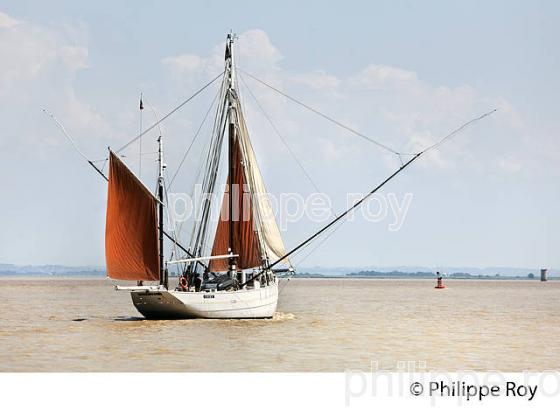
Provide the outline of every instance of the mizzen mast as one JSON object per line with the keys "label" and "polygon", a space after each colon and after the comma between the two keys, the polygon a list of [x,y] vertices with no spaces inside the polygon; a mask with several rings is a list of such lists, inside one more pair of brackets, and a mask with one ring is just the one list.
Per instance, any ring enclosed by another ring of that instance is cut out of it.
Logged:
{"label": "mizzen mast", "polygon": [[158,206],[158,213],[159,253],[160,282],[160,284],[167,288],[168,284],[168,274],[164,260],[164,204],[164,176],[165,164],[163,160],[163,138],[161,134],[158,138],[158,192],[157,196],[159,201]]}

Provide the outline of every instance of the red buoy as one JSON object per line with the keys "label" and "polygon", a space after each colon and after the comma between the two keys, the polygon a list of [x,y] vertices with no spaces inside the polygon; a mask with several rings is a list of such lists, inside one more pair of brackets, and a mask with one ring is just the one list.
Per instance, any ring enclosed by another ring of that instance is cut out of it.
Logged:
{"label": "red buoy", "polygon": [[435,289],[444,289],[445,287],[442,282],[442,277],[440,273],[438,271],[437,273],[437,286],[436,284]]}

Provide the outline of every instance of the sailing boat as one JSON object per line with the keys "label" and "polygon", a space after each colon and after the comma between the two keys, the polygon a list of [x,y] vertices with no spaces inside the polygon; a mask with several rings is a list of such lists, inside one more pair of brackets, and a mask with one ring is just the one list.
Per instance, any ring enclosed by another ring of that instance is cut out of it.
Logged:
{"label": "sailing boat", "polygon": [[[212,143],[207,160],[207,173],[204,182],[205,192],[214,192],[216,188],[216,177],[224,134],[227,134],[227,146],[228,167],[226,188],[210,256],[199,254],[205,248],[210,212],[209,204],[204,205],[202,220],[194,231],[191,251],[185,249],[187,257],[168,261],[164,260],[164,181],[163,138],[158,138],[158,193],[155,197],[122,161],[115,152],[110,151],[106,227],[106,263],[108,276],[113,279],[138,281],[138,286],[117,286],[116,290],[127,290],[131,292],[133,304],[142,315],[149,319],[198,318],[230,319],[235,318],[271,318],[276,311],[278,299],[278,271],[267,267],[276,260],[289,265],[284,244],[267,198],[264,182],[252,147],[236,87],[236,77],[233,53],[234,36],[230,34],[227,38],[223,90],[217,114],[219,131]],[[177,287],[170,290],[168,268],[172,264],[181,264],[184,268]],[[142,281],[160,281],[157,285],[143,285]]]}
{"label": "sailing boat", "polygon": [[[224,71],[169,113],[120,149],[109,153],[109,177],[78,149],[74,141],[52,114],[44,110],[55,121],[78,152],[108,183],[105,248],[107,273],[110,278],[118,280],[138,281],[136,286],[116,286],[117,290],[130,291],[133,305],[147,319],[173,319],[206,318],[221,319],[272,318],[276,310],[278,301],[278,273],[295,272],[288,259],[343,219],[424,154],[439,147],[472,124],[494,113],[496,108],[465,123],[438,141],[415,153],[402,153],[355,130],[301,102],[246,72],[248,76],[286,98],[344,129],[397,156],[401,166],[358,201],[337,216],[325,226],[290,250],[286,250],[266,193],[266,189],[249,136],[237,88],[237,79],[233,53],[234,34],[228,34],[226,43]],[[211,141],[206,152],[202,188],[204,193],[215,194],[224,142],[227,139],[227,177],[221,207],[220,217],[212,234],[210,221],[212,213],[212,201],[202,201],[200,221],[195,221],[188,247],[183,246],[174,234],[166,232],[164,222],[165,193],[163,139],[161,134],[158,139],[158,170],[157,195],[153,194],[119,157],[118,153],[151,130],[219,78],[222,78]],[[170,265],[180,266],[181,270],[177,287],[170,289],[168,269]],[[175,254],[182,252],[181,258],[165,260],[164,238],[171,240]],[[158,284],[144,285],[150,281]]]}

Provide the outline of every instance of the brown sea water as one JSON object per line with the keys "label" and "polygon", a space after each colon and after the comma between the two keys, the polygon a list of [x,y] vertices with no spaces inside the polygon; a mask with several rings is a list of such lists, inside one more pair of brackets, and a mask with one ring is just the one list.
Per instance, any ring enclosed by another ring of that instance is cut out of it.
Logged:
{"label": "brown sea water", "polygon": [[0,278],[0,371],[343,371],[348,369],[370,371],[373,360],[379,369],[398,370],[399,362],[425,362],[427,370],[454,371],[466,370],[537,371],[560,369],[560,281],[549,282],[504,280],[448,280],[446,290],[434,290],[434,280],[332,279],[292,279],[289,283],[282,279],[278,314],[271,320],[207,320],[147,321],[135,310],[127,292],[114,292],[110,281],[103,279],[34,279]]}

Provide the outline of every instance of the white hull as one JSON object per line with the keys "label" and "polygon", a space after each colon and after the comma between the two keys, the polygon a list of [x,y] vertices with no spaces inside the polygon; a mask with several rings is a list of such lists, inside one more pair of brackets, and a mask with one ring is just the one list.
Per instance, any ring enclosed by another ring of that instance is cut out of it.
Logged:
{"label": "white hull", "polygon": [[276,282],[258,289],[245,289],[233,291],[209,291],[194,292],[176,291],[161,289],[156,290],[152,289],[135,290],[131,292],[132,301],[139,312],[148,319],[185,319],[196,318],[219,319],[244,319],[271,318],[276,310],[278,298],[278,286]]}

